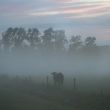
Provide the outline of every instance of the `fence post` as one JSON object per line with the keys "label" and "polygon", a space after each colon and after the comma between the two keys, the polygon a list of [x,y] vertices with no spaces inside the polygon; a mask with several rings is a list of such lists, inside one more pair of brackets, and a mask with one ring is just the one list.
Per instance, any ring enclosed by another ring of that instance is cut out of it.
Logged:
{"label": "fence post", "polygon": [[73,78],[73,89],[76,90],[77,89],[77,85],[76,78]]}
{"label": "fence post", "polygon": [[49,77],[47,75],[46,80],[46,84],[48,88],[49,85]]}

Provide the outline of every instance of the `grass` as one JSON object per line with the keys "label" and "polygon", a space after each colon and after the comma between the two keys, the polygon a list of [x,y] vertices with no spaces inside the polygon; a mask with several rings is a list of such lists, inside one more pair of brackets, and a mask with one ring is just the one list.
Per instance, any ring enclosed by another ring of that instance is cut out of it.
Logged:
{"label": "grass", "polygon": [[0,110],[110,110],[110,94],[102,94],[94,93],[96,94],[85,92],[77,91],[75,92],[74,90],[70,89],[69,90],[65,88],[60,89],[55,87],[51,86],[47,88],[45,85],[41,85],[28,80],[26,81],[20,79],[18,82],[15,80],[6,79],[4,80],[0,80]]}

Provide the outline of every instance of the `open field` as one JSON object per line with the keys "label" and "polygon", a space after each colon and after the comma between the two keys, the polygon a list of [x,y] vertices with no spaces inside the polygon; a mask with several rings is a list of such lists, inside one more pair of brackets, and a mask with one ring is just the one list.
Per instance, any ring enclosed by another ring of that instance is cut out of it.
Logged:
{"label": "open field", "polygon": [[3,79],[3,76],[1,81],[0,79],[0,110],[110,110],[110,94],[105,94],[102,92],[98,93],[86,92],[86,91],[84,92],[72,89],[62,88],[58,88],[51,85],[51,86],[44,84],[37,84],[37,83],[25,78],[26,79],[14,78],[9,78],[5,76]]}

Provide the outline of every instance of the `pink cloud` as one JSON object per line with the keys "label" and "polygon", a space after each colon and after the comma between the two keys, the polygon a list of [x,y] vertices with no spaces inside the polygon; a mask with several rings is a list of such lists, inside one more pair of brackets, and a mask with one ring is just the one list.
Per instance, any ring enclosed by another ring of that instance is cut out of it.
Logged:
{"label": "pink cloud", "polygon": [[79,0],[54,0],[61,3],[70,3],[79,2]]}
{"label": "pink cloud", "polygon": [[98,2],[89,4],[88,3],[76,5],[74,6],[75,5],[71,6],[65,6],[60,8],[54,9],[55,8],[51,9],[50,9],[32,12],[32,14],[30,11],[29,15],[40,16],[47,16],[52,15],[50,16],[55,15],[61,15],[61,14],[65,16],[65,18],[80,18],[84,17],[82,18],[94,17],[101,16],[107,14],[109,14],[110,12],[109,13],[110,8],[110,4],[106,2],[103,2],[99,3],[101,2]]}
{"label": "pink cloud", "polygon": [[110,14],[110,10],[109,12],[110,8],[110,6],[101,6],[97,7],[87,8],[80,10],[82,9],[78,9],[77,13],[76,11],[76,16],[73,16],[71,13],[70,17],[67,18],[80,18],[78,19],[83,18],[89,18],[101,16],[105,15]]}

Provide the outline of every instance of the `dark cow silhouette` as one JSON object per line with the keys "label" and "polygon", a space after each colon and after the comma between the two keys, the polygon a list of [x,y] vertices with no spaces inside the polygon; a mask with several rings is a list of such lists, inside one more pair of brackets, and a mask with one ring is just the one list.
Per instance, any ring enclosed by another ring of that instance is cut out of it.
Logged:
{"label": "dark cow silhouette", "polygon": [[50,74],[54,75],[53,76],[54,84],[56,87],[62,87],[63,85],[64,80],[64,76],[63,73],[59,72],[61,73],[54,72]]}

